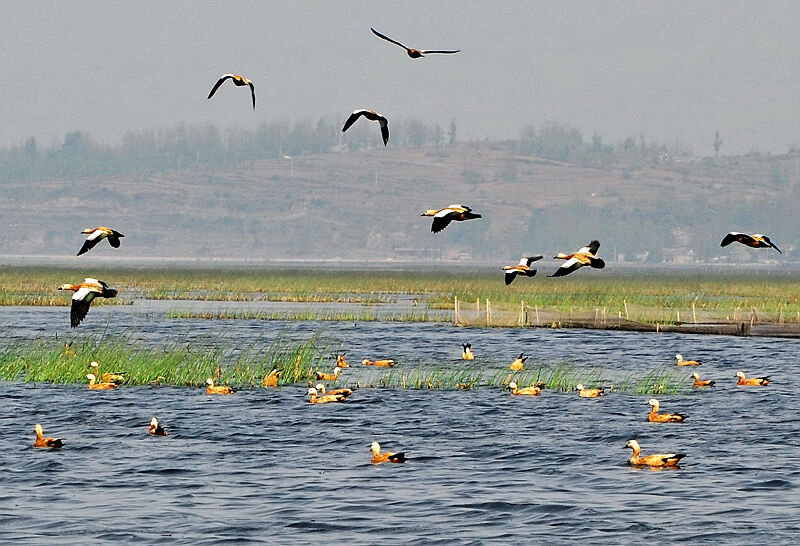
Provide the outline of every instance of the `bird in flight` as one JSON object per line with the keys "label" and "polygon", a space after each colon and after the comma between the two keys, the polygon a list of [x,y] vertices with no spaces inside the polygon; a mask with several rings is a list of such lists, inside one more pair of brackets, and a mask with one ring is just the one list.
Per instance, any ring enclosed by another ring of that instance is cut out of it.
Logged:
{"label": "bird in flight", "polygon": [[70,284],[62,284],[57,290],[66,290],[73,291],[70,319],[70,324],[72,328],[76,328],[85,317],[88,312],[91,303],[96,297],[111,298],[115,298],[119,292],[115,289],[109,288],[105,282],[92,278],[85,278],[83,282],[76,285]]}
{"label": "bird in flight", "polygon": [[452,54],[457,53],[461,50],[421,50],[410,48],[399,42],[390,38],[387,36],[377,31],[373,28],[370,30],[377,36],[381,38],[405,49],[409,57],[416,59],[429,54]]}
{"label": "bird in flight", "polygon": [[471,208],[467,206],[459,204],[453,204],[441,209],[428,209],[420,216],[433,216],[433,220],[431,230],[434,234],[443,230],[452,221],[463,221],[483,217],[479,214],[473,213]]}
{"label": "bird in flight", "polygon": [[253,82],[242,76],[234,74],[223,74],[215,84],[207,97],[210,100],[217,90],[227,79],[231,79],[235,86],[249,86],[251,92],[253,108],[255,109],[256,100]]}
{"label": "bird in flight", "polygon": [[84,229],[81,233],[88,235],[82,247],[77,254],[79,256],[89,251],[97,244],[105,238],[106,238],[112,247],[117,248],[121,247],[119,237],[124,237],[124,235],[108,227],[101,226],[93,229],[91,228]]}
{"label": "bird in flight", "polygon": [[774,244],[773,244],[768,236],[761,234],[755,234],[751,235],[738,232],[730,232],[725,236],[720,245],[722,248],[734,242],[738,242],[744,245],[754,248],[764,248],[771,247],[782,254],[779,248]]}
{"label": "bird in flight", "polygon": [[523,257],[521,258],[518,265],[514,266],[504,266],[505,274],[505,284],[510,285],[519,273],[528,277],[532,277],[536,275],[537,270],[530,267],[533,262],[542,259],[543,255],[535,255],[537,256]]}
{"label": "bird in flight", "polygon": [[389,134],[388,125],[388,121],[386,117],[371,110],[361,109],[352,112],[346,121],[341,131],[344,132],[349,128],[362,116],[371,121],[376,121],[380,124],[382,138],[385,146],[388,144]]}
{"label": "bird in flight", "polygon": [[598,240],[592,240],[589,245],[581,248],[576,252],[572,254],[558,253],[554,258],[567,260],[556,271],[551,277],[558,277],[567,275],[585,265],[589,265],[593,268],[602,269],[605,267],[605,263],[602,259],[595,257],[600,245]]}

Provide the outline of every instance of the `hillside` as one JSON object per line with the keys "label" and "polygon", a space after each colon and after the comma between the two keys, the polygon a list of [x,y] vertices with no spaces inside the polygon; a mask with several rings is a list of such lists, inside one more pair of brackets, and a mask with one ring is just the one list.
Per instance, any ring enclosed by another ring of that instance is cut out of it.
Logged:
{"label": "hillside", "polygon": [[[526,253],[545,253],[574,249],[595,237],[602,241],[601,255],[622,260],[691,261],[773,259],[773,255],[744,248],[719,249],[719,240],[730,229],[768,232],[789,259],[800,237],[800,227],[794,219],[800,200],[799,156],[748,156],[713,159],[667,158],[646,163],[618,160],[606,167],[565,163],[519,153],[513,146],[496,143],[464,143],[442,148],[394,148],[319,154],[246,162],[226,170],[190,170],[143,176],[0,183],[0,211],[8,228],[0,236],[0,255],[71,255],[81,246],[81,228],[109,224],[127,235],[119,252],[129,256],[276,259],[336,259],[371,260],[456,257],[478,261],[511,261]],[[419,217],[424,209],[441,207],[454,202],[466,203],[485,218],[453,225],[437,235],[430,234],[430,219]],[[92,252],[99,256],[112,257],[115,251],[103,243]]]}

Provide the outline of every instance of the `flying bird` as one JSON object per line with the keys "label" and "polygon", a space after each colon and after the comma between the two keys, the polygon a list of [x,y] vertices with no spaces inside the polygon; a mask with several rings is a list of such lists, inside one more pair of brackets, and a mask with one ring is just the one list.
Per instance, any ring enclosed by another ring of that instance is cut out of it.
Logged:
{"label": "flying bird", "polygon": [[447,227],[451,221],[463,221],[483,217],[479,214],[473,213],[471,208],[467,206],[459,204],[453,204],[441,209],[428,209],[420,216],[432,216],[433,220],[431,230],[434,233],[438,233]]}
{"label": "flying bird", "polygon": [[720,245],[722,248],[734,242],[737,242],[749,247],[756,248],[764,248],[771,247],[782,254],[779,248],[774,244],[773,244],[768,236],[761,234],[751,234],[753,235],[737,232],[729,232],[723,239]]}
{"label": "flying bird", "polygon": [[605,263],[602,259],[595,257],[600,245],[598,240],[593,240],[586,246],[581,248],[576,252],[572,254],[558,253],[554,258],[567,260],[556,271],[551,277],[558,277],[565,276],[586,265],[590,265],[592,268],[601,269],[605,268]]}
{"label": "flying bird", "polygon": [[114,298],[119,294],[117,290],[109,288],[105,282],[92,278],[85,278],[83,282],[76,285],[70,284],[62,284],[57,290],[70,290],[74,292],[72,299],[70,319],[70,324],[72,328],[76,328],[85,317],[88,312],[91,303],[96,297],[109,298]]}
{"label": "flying bird", "polygon": [[253,108],[255,109],[256,101],[254,86],[252,82],[243,76],[234,74],[223,74],[215,84],[209,94],[207,98],[211,99],[219,87],[229,78],[236,86],[249,86],[251,92]]}
{"label": "flying bird", "polygon": [[429,54],[452,54],[457,53],[461,50],[421,50],[410,48],[401,43],[386,36],[380,33],[373,28],[370,30],[377,36],[396,45],[397,45],[406,50],[409,57],[415,59],[422,57]]}
{"label": "flying bird", "polygon": [[505,284],[510,285],[518,274],[524,275],[528,277],[532,277],[536,275],[537,270],[530,267],[533,262],[542,259],[543,255],[536,255],[538,256],[522,257],[517,266],[504,266],[505,274]]}
{"label": "flying bird", "polygon": [[377,121],[380,126],[382,138],[385,146],[388,144],[389,136],[388,121],[386,117],[371,110],[364,109],[360,109],[352,112],[346,121],[341,131],[344,132],[349,128],[362,116],[371,121]]}
{"label": "flying bird", "polygon": [[101,226],[96,228],[86,228],[80,233],[88,235],[83,245],[77,254],[79,256],[89,251],[101,241],[106,238],[110,245],[115,248],[120,248],[120,242],[119,238],[124,237],[124,235],[108,227]]}

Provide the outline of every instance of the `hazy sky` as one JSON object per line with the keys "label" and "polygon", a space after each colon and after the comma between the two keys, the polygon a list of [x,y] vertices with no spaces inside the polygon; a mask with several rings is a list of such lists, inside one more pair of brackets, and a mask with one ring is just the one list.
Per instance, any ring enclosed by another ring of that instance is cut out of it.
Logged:
{"label": "hazy sky", "polygon": [[[71,130],[83,130],[100,142],[117,143],[127,130],[159,129],[181,123],[253,128],[263,121],[337,116],[343,121],[354,108],[376,109],[391,118],[425,118],[444,127],[455,117],[460,139],[517,137],[522,126],[552,120],[580,128],[587,139],[596,131],[612,142],[632,134],[661,142],[681,141],[699,155],[711,154],[714,134],[718,129],[724,142],[721,153],[736,154],[755,150],[781,153],[800,144],[800,12],[797,1],[741,2],[622,2],[411,1],[157,2],[19,2],[2,0],[3,40],[0,56],[6,77],[0,109],[0,146],[18,143],[33,135],[45,146]],[[253,113],[246,89],[224,86],[210,102],[205,99],[218,75],[228,72],[241,73],[255,82],[258,106]],[[415,48],[462,49],[460,54],[411,60],[401,49],[371,35],[370,26]]]}

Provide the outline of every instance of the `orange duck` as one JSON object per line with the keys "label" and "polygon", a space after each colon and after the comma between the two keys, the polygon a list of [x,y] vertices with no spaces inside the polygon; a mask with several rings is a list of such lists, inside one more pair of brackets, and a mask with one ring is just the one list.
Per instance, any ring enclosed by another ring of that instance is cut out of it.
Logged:
{"label": "orange duck", "polygon": [[65,443],[62,439],[54,438],[48,438],[44,437],[43,432],[42,426],[39,424],[35,424],[36,439],[34,443],[34,447],[47,448],[59,448],[64,447]]}
{"label": "orange duck", "polygon": [[403,463],[407,460],[404,453],[393,453],[391,452],[381,453],[380,443],[374,441],[371,445],[372,456],[371,460],[372,464],[379,464],[387,462],[398,463]]}
{"label": "orange duck", "polygon": [[362,365],[367,366],[387,367],[391,367],[395,366],[395,359],[385,359],[373,361],[366,359],[362,360]]}
{"label": "orange duck", "polygon": [[681,422],[685,420],[686,416],[679,414],[659,414],[658,411],[660,404],[658,400],[653,398],[648,402],[651,406],[651,410],[648,416],[648,421],[653,422]]}
{"label": "orange duck", "polygon": [[87,379],[89,379],[89,383],[88,388],[91,390],[108,390],[117,388],[118,384],[111,382],[103,382],[97,383],[95,374],[87,374]]}
{"label": "orange duck", "polygon": [[735,374],[738,379],[737,385],[754,386],[766,386],[769,382],[769,377],[767,376],[764,377],[746,378],[744,372],[740,371]]}
{"label": "orange duck", "polygon": [[163,436],[167,436],[167,432],[159,423],[156,417],[153,417],[150,424],[149,428],[148,433],[152,435]]}
{"label": "orange duck", "polygon": [[629,461],[632,465],[640,466],[661,467],[675,467],[678,463],[686,454],[680,453],[658,454],[654,454],[640,457],[641,450],[637,440],[631,439],[624,447],[633,449],[632,455]]}
{"label": "orange duck", "polygon": [[235,392],[233,388],[227,385],[220,385],[218,386],[214,384],[214,380],[212,378],[208,378],[206,382],[207,385],[206,394],[210,395],[215,394],[231,394]]}
{"label": "orange duck", "polygon": [[693,373],[692,376],[694,379],[694,387],[698,388],[703,387],[709,387],[714,385],[716,381],[710,380],[701,380],[698,373]]}

